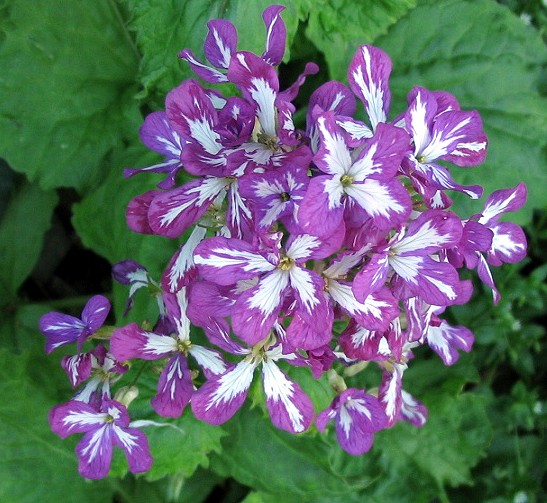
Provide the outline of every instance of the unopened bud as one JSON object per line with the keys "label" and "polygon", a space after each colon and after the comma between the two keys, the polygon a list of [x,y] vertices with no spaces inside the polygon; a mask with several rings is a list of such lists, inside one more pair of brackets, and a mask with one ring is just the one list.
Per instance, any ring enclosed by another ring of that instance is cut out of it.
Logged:
{"label": "unopened bud", "polygon": [[114,400],[122,404],[127,408],[128,408],[131,402],[138,397],[139,391],[136,386],[124,386],[117,391],[115,395]]}

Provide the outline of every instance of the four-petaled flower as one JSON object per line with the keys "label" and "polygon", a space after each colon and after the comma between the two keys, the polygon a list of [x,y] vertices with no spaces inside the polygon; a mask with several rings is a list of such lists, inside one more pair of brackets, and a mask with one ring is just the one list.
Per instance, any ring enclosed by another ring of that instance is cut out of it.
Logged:
{"label": "four-petaled flower", "polygon": [[82,476],[92,479],[104,478],[109,473],[112,456],[113,447],[118,446],[124,451],[129,464],[129,470],[134,473],[148,472],[152,464],[152,460],[147,439],[144,433],[136,428],[131,427],[126,408],[121,404],[112,400],[104,400],[99,410],[82,401],[71,401],[57,406],[52,409],[49,416],[50,424],[53,432],[64,438],[75,433],[84,433],[83,437],[76,447],[76,451],[79,461],[79,471]]}

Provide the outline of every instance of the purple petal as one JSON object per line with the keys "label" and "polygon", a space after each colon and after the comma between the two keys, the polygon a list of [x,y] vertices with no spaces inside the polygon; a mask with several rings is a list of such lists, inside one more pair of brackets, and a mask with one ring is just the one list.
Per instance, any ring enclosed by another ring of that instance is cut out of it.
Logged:
{"label": "purple petal", "polygon": [[313,323],[316,330],[320,331],[331,328],[330,323],[332,320],[328,313],[329,309],[324,291],[325,287],[325,280],[315,272],[304,268],[295,266],[289,270],[290,282],[294,295],[297,301],[297,311],[302,318],[309,323]]}
{"label": "purple petal", "polygon": [[286,7],[279,5],[271,5],[265,9],[262,16],[266,27],[266,44],[264,53],[262,54],[262,58],[268,63],[275,66],[279,65],[281,62],[285,51],[286,39],[286,28],[280,14]]}
{"label": "purple petal", "polygon": [[308,128],[313,123],[312,112],[317,111],[325,112],[332,111],[335,116],[343,116],[352,117],[356,109],[356,100],[348,87],[341,83],[336,81],[329,81],[316,89],[310,97],[308,108]]}
{"label": "purple petal", "polygon": [[207,22],[208,30],[209,30],[204,43],[204,52],[206,57],[210,63],[219,68],[227,69],[230,63],[232,55],[237,49],[237,32],[235,27],[230,21],[220,19]]}
{"label": "purple petal", "polygon": [[200,145],[206,153],[213,155],[218,154],[222,147],[219,136],[214,129],[218,121],[218,115],[209,97],[197,81],[190,79],[185,81],[169,93],[166,98],[166,112],[171,124],[184,139],[190,143]]}
{"label": "purple petal", "polygon": [[140,128],[139,133],[142,143],[150,149],[163,155],[168,159],[179,161],[183,147],[183,143],[179,135],[172,128],[168,121],[166,112],[158,111],[147,115],[144,123]]}
{"label": "purple petal", "polygon": [[129,202],[126,211],[126,219],[128,227],[135,232],[145,234],[154,234],[154,230],[151,228],[148,217],[149,209],[152,202],[156,196],[163,192],[157,190],[153,190],[137,196]]}
{"label": "purple petal", "polygon": [[126,259],[117,263],[112,266],[112,275],[114,280],[124,285],[130,285],[134,283],[141,283],[148,284],[148,272],[145,267],[135,261],[130,259]]}
{"label": "purple petal", "polygon": [[146,472],[151,468],[153,461],[150,451],[146,435],[141,431],[135,428],[115,426],[112,431],[112,437],[113,443],[122,449],[125,453],[128,463],[130,472],[135,473],[141,473]]}
{"label": "purple petal", "polygon": [[204,239],[196,248],[194,255],[194,262],[197,266],[200,273],[205,279],[221,285],[231,285],[240,280],[253,278],[258,275],[274,270],[275,266],[258,253],[253,245],[239,239],[220,237]]}
{"label": "purple petal", "polygon": [[80,442],[76,445],[76,453],[78,457],[79,465],[79,473],[84,477],[91,479],[101,479],[107,476],[110,469],[113,448],[112,427],[105,423],[102,427],[86,433]]}
{"label": "purple petal", "polygon": [[227,183],[223,178],[209,177],[191,181],[178,188],[159,194],[152,200],[149,210],[149,224],[156,234],[174,238],[179,236],[202,217],[216,198],[223,192]]}
{"label": "purple petal", "polygon": [[222,354],[218,351],[194,344],[192,344],[189,349],[190,355],[194,358],[205,374],[206,378],[210,378],[225,373],[229,366],[223,359]]}
{"label": "purple petal", "polygon": [[265,360],[262,367],[264,392],[266,396],[266,404],[273,424],[278,428],[294,433],[299,433],[307,430],[313,420],[314,412],[313,405],[310,399],[302,390],[299,385],[287,377],[285,373],[281,371],[273,361],[269,360]]}
{"label": "purple petal", "polygon": [[392,371],[384,371],[382,375],[382,381],[379,390],[379,399],[385,411],[388,421],[387,426],[389,427],[393,425],[398,419],[402,403],[402,378],[404,367],[398,364],[394,364]]}
{"label": "purple petal", "polygon": [[74,388],[89,378],[91,374],[91,353],[81,353],[73,356],[66,356],[61,360],[61,365],[67,374],[70,381]]}
{"label": "purple petal", "polygon": [[233,305],[235,300],[219,288],[216,284],[205,281],[200,281],[191,285],[189,295],[187,314],[193,324],[202,327],[208,326],[209,318],[223,318],[231,316]]}
{"label": "purple petal", "polygon": [[81,401],[72,400],[68,402],[58,405],[51,410],[49,414],[49,420],[52,431],[62,438],[65,438],[72,434],[77,433],[93,432],[105,424],[105,414],[98,411],[90,405]]}
{"label": "purple petal", "polygon": [[172,257],[167,267],[162,276],[162,286],[165,291],[176,292],[186,286],[197,277],[197,269],[193,260],[193,254],[196,247],[205,237],[207,229],[201,226],[196,226],[187,240]]}
{"label": "purple petal", "polygon": [[245,291],[236,302],[232,316],[232,328],[235,334],[250,345],[254,345],[267,336],[278,316],[287,290],[289,286],[289,275],[287,271],[277,269],[261,278],[256,286]]}
{"label": "purple petal", "polygon": [[500,265],[503,263],[515,263],[525,258],[527,250],[527,242],[525,233],[520,226],[510,222],[503,222],[490,226],[493,233],[492,245],[488,253],[488,262],[493,265]]}
{"label": "purple petal", "polygon": [[82,313],[82,320],[86,325],[87,329],[90,334],[98,330],[103,324],[110,310],[110,301],[105,297],[97,294],[88,301]]}
{"label": "purple petal", "polygon": [[411,254],[422,255],[429,255],[445,248],[451,248],[455,246],[460,242],[463,231],[463,227],[460,219],[453,213],[440,210],[428,210],[424,212],[410,224],[407,232],[401,240],[391,247],[399,255],[407,255]]}
{"label": "purple petal", "polygon": [[318,328],[314,323],[303,319],[297,311],[293,314],[291,322],[286,331],[286,337],[289,344],[295,348],[308,350],[312,350],[323,347],[331,341],[332,337],[332,322],[333,314],[330,308],[327,312],[329,322],[327,327],[323,329]]}
{"label": "purple petal", "polygon": [[439,262],[427,256],[423,257],[417,256],[398,257],[390,257],[390,264],[408,289],[406,293],[398,288],[403,285],[394,286],[394,295],[401,299],[407,298],[409,294],[418,295],[428,304],[440,306],[451,305],[457,303],[460,292],[460,282],[458,274],[452,265],[446,262]]}
{"label": "purple petal", "polygon": [[484,209],[480,218],[479,222],[487,226],[498,222],[499,217],[504,213],[509,212],[513,212],[521,208],[526,201],[527,195],[527,186],[523,183],[521,183],[513,188],[499,190],[492,193],[486,200]]}
{"label": "purple petal", "polygon": [[229,80],[238,86],[246,98],[256,105],[256,114],[262,129],[263,133],[272,138],[276,138],[276,123],[275,100],[279,91],[279,84],[277,74],[273,67],[257,56],[249,52],[238,52],[232,59],[228,72],[228,76]]}
{"label": "purple petal", "polygon": [[357,301],[362,302],[372,293],[380,289],[385,283],[388,278],[388,273],[390,269],[387,252],[373,254],[369,261],[355,276],[352,288]]}
{"label": "purple petal", "polygon": [[[419,87],[415,87],[409,94],[408,98],[409,104],[408,110],[405,114],[405,127],[412,136],[414,143],[416,157],[420,157],[424,149],[428,146],[431,141],[431,128],[434,118],[437,113],[437,102],[434,94],[429,90]],[[437,158],[429,159],[427,160],[433,160]]]}
{"label": "purple petal", "polygon": [[399,315],[399,309],[396,301],[388,289],[384,288],[370,294],[361,303],[356,299],[350,284],[344,282],[334,281],[329,281],[328,286],[328,291],[331,296],[350,317],[355,319],[359,324],[371,330],[386,330],[390,322]]}
{"label": "purple petal", "polygon": [[40,330],[46,338],[46,352],[50,353],[57,348],[61,346],[76,342],[81,335],[85,330],[86,326],[81,320],[72,316],[57,312],[51,312],[42,316],[39,323]]}
{"label": "purple petal", "polygon": [[256,364],[243,360],[220,376],[210,379],[195,392],[192,398],[191,405],[194,415],[199,419],[211,424],[219,425],[229,420],[241,407],[246,398],[248,390],[251,384]]}
{"label": "purple petal", "polygon": [[188,62],[191,66],[194,73],[207,82],[215,84],[216,83],[221,83],[228,82],[227,78],[224,74],[217,70],[204,64],[196,58],[192,51],[188,49],[185,49],[179,53],[179,58],[180,58]]}
{"label": "purple petal", "polygon": [[[433,141],[422,154],[427,158],[437,155],[437,157],[460,166],[475,166],[480,164],[485,160],[488,141],[484,132],[480,115],[475,111],[468,112],[460,111],[444,112],[436,118],[433,129]],[[441,155],[436,154],[441,151]]]}
{"label": "purple petal", "polygon": [[364,391],[350,388],[344,391],[339,397],[340,408],[336,417],[336,432],[338,441],[341,447],[347,452],[353,455],[360,455],[369,451],[372,446],[373,438],[374,433],[386,427],[386,416],[377,398],[371,395],[366,394]]}
{"label": "purple petal", "polygon": [[117,360],[124,362],[133,358],[138,358],[146,360],[155,360],[165,357],[177,349],[175,338],[170,336],[158,334],[141,329],[135,322],[115,330],[111,338],[110,350]]}
{"label": "purple petal", "polygon": [[161,373],[157,388],[157,394],[152,398],[151,402],[154,409],[160,416],[167,417],[180,417],[185,407],[189,403],[194,390],[191,374],[188,365],[186,357],[180,353],[176,353],[169,361]]}
{"label": "purple petal", "polygon": [[387,360],[391,355],[387,347],[380,347],[384,337],[382,332],[369,330],[353,322],[349,324],[339,337],[338,342],[342,348],[346,356],[352,359],[359,359],[365,361],[380,361]]}
{"label": "purple petal", "polygon": [[402,394],[401,407],[400,411],[402,419],[408,421],[416,427],[422,427],[428,419],[428,411],[424,404],[415,399],[411,394],[402,389]]}
{"label": "purple petal", "polygon": [[391,95],[388,84],[388,82],[392,67],[391,61],[388,55],[380,49],[369,45],[364,45],[359,48],[350,64],[348,74],[348,81],[353,92],[360,98],[364,105],[373,130],[375,129],[378,123],[386,122],[390,105]]}
{"label": "purple petal", "polygon": [[440,326],[430,325],[427,334],[427,341],[429,345],[441,358],[445,365],[452,365],[458,360],[459,356],[458,349],[469,352],[474,341],[473,333],[465,327],[461,326],[452,327],[445,320],[440,320]]}
{"label": "purple petal", "polygon": [[314,63],[308,62],[305,66],[304,71],[299,75],[297,79],[293,84],[283,91],[279,93],[277,102],[279,103],[280,100],[286,102],[292,102],[297,96],[301,86],[304,84],[307,76],[317,74],[319,71],[319,67]]}
{"label": "purple petal", "polygon": [[343,186],[336,177],[332,177],[328,175],[322,175],[311,179],[306,193],[300,205],[297,217],[302,229],[310,234],[320,236],[327,236],[340,226],[343,226],[343,204],[342,200],[343,192]]}

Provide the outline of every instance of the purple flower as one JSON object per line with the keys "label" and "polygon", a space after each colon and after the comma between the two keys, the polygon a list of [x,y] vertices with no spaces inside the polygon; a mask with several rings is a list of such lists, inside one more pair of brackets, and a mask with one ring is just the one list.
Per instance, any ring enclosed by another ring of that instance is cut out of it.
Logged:
{"label": "purple flower", "polygon": [[356,298],[361,301],[371,293],[380,289],[391,276],[393,270],[392,287],[397,298],[403,299],[419,295],[428,304],[441,306],[459,303],[466,288],[466,283],[460,282],[457,271],[451,264],[439,260],[434,257],[441,250],[451,248],[459,242],[462,234],[462,222],[452,213],[439,210],[428,210],[411,222],[406,233],[402,232],[394,237],[388,245],[378,248],[377,253],[373,254],[370,260],[357,274],[354,280],[353,289]]}
{"label": "purple flower", "polygon": [[61,346],[76,342],[79,351],[87,339],[93,335],[103,324],[110,310],[110,302],[104,296],[98,295],[93,297],[89,300],[84,308],[80,319],[73,316],[57,312],[50,312],[41,317],[39,324],[40,329],[46,338],[46,352],[49,353]]}
{"label": "purple flower", "polygon": [[409,148],[409,137],[403,130],[387,124],[381,124],[374,136],[367,141],[361,150],[351,151],[346,140],[346,133],[336,124],[334,116],[331,112],[320,116],[317,122],[320,135],[319,150],[313,160],[324,174],[312,178],[299,210],[298,215],[299,223],[306,232],[321,236],[329,235],[337,228],[343,225],[345,212],[358,214],[362,222],[370,218],[378,228],[389,229],[405,222],[411,210],[411,200],[407,191],[395,176],[402,160]]}
{"label": "purple flower", "polygon": [[127,367],[119,363],[114,357],[101,343],[93,351],[86,353],[80,353],[76,355],[64,357],[61,364],[66,372],[73,387],[75,387],[86,381],[88,382],[73,396],[72,400],[82,401],[87,403],[100,405],[103,399],[111,399],[111,384],[119,379],[120,375],[127,371]]}
{"label": "purple flower", "polygon": [[[229,21],[220,19],[209,21],[207,25],[209,30],[205,40],[204,49],[204,54],[213,67],[207,65],[198,60],[190,49],[184,49],[178,56],[187,61],[198,76],[209,83],[218,83],[229,82],[226,73],[232,59],[237,50],[237,32],[235,26]],[[265,9],[262,16],[266,27],[266,40],[265,49],[261,57],[265,62],[271,65],[280,65],[284,54],[286,42],[286,27],[280,16],[285,7],[278,5],[272,5]]]}
{"label": "purple flower", "polygon": [[278,317],[286,296],[291,295],[296,301],[298,314],[318,329],[328,328],[333,319],[328,314],[328,305],[323,291],[325,282],[317,273],[306,268],[305,264],[309,259],[324,258],[339,248],[340,236],[331,236],[331,240],[323,240],[307,234],[300,234],[290,238],[283,253],[274,249],[267,252],[254,245],[241,240],[217,237],[204,240],[196,249],[194,260],[203,278],[221,285],[232,285],[241,280],[247,280],[259,277],[258,283],[244,291],[234,305],[232,317],[232,326],[235,333],[249,344],[255,344],[267,336]]}
{"label": "purple flower", "polygon": [[[475,200],[482,195],[483,189],[479,186],[465,186],[457,184],[452,178],[448,170],[434,161],[441,160],[448,161],[460,166],[474,166],[483,162],[486,155],[487,140],[479,114],[475,111],[470,112],[460,111],[456,99],[446,100],[446,93],[438,94],[416,86],[409,95],[409,107],[404,117],[404,125],[414,141],[414,151],[403,163],[404,172],[413,180],[416,190],[424,196],[426,204],[436,207],[447,207],[449,203],[439,192],[447,189],[463,192]],[[443,108],[447,102],[450,108]]]}
{"label": "purple flower", "polygon": [[363,390],[348,388],[334,399],[330,407],[320,412],[316,419],[316,426],[321,432],[331,420],[335,421],[337,439],[341,447],[351,455],[360,455],[369,451],[372,446],[374,434],[387,426],[387,419],[383,409],[376,397],[368,394]]}
{"label": "purple flower", "polygon": [[224,337],[225,342],[220,342],[224,348],[236,354],[244,356],[242,360],[222,374],[213,377],[207,380],[192,397],[191,406],[196,417],[211,424],[221,424],[229,420],[243,405],[257,367],[262,366],[262,378],[267,407],[273,424],[278,428],[294,433],[303,432],[309,427],[313,419],[313,404],[297,383],[290,379],[275,363],[279,360],[295,361],[301,364],[305,364],[301,356],[284,348],[281,343],[272,345],[270,338],[252,347],[246,348],[229,339],[228,333],[219,333],[219,337]]}
{"label": "purple flower", "polygon": [[110,400],[104,400],[99,410],[88,404],[80,401],[72,401],[56,406],[50,411],[49,420],[53,432],[64,438],[75,433],[84,433],[83,437],[76,447],[76,451],[79,461],[79,471],[82,476],[91,479],[100,479],[106,477],[109,471],[112,457],[113,446],[118,446],[124,451],[129,464],[129,470],[134,473],[146,472],[150,469],[153,460],[150,454],[147,438],[143,432],[130,426],[129,419],[126,408],[120,403]]}
{"label": "purple flower", "polygon": [[157,393],[152,400],[152,405],[157,413],[166,417],[179,417],[190,400],[194,391],[191,372],[188,366],[187,356],[191,355],[202,368],[207,376],[220,374],[226,370],[227,365],[217,351],[191,343],[190,338],[190,322],[186,315],[187,300],[186,295],[186,289],[182,289],[176,294],[164,294],[168,314],[176,328],[176,333],[168,335],[162,333],[150,332],[139,327],[136,323],[132,323],[115,331],[111,339],[111,350],[118,360],[123,362],[133,358],[139,358],[145,360],[156,360],[170,357],[161,374],[157,389]]}

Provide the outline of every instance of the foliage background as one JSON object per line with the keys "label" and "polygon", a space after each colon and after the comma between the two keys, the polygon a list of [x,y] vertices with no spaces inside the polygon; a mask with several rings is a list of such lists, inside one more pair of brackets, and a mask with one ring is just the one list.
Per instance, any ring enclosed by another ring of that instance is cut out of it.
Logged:
{"label": "foliage background", "polygon": [[[260,13],[269,3],[263,0],[95,0],[0,0],[0,397],[0,502],[230,502],[261,503],[292,501],[320,503],[364,501],[431,502],[437,501],[542,502],[547,496],[543,478],[546,470],[545,337],[547,205],[545,37],[547,14],[540,0],[293,0],[283,15],[289,31],[287,62],[280,69],[284,83],[290,82],[310,59],[323,67],[302,91],[301,105],[314,87],[329,78],[344,80],[348,62],[358,44],[373,43],[387,51],[394,61],[392,115],[404,109],[405,94],[415,85],[451,91],[465,109],[479,109],[491,143],[486,165],[459,173],[459,180],[483,184],[488,192],[527,181],[530,201],[514,218],[525,227],[530,245],[529,257],[523,264],[501,267],[495,275],[504,299],[492,307],[490,293],[478,286],[473,302],[448,312],[452,322],[469,326],[477,337],[475,349],[449,369],[427,351],[420,351],[405,379],[410,391],[429,406],[430,422],[420,431],[404,424],[379,434],[372,452],[356,459],[339,450],[332,436],[318,437],[313,431],[295,438],[273,429],[264,417],[259,390],[253,390],[254,404],[221,428],[200,424],[186,413],[176,422],[180,429],[161,428],[148,431],[156,461],[150,474],[136,478],[127,474],[123,459],[115,458],[111,476],[102,482],[80,480],[73,451],[75,440],[61,441],[48,430],[47,411],[55,404],[67,400],[72,392],[59,365],[61,353],[46,358],[36,322],[45,311],[58,310],[79,314],[89,295],[102,292],[112,298],[118,323],[128,323],[122,316],[126,291],[110,282],[110,264],[131,257],[158,275],[177,244],[160,237],[132,235],[125,227],[124,210],[129,199],[155,185],[152,175],[123,180],[122,168],[148,165],[157,159],[140,145],[137,132],[145,114],[162,108],[165,93],[191,74],[176,54],[186,46],[200,55],[208,18],[229,17],[239,28],[239,49],[262,51],[264,36]],[[330,402],[327,390],[302,373],[303,386],[312,391],[317,408]],[[130,319],[145,320],[147,299],[140,297]],[[458,207],[466,216],[480,210],[480,206],[458,199]],[[144,399],[132,412],[132,417],[146,418],[151,412]],[[153,393],[153,382],[140,385],[143,398]]]}

